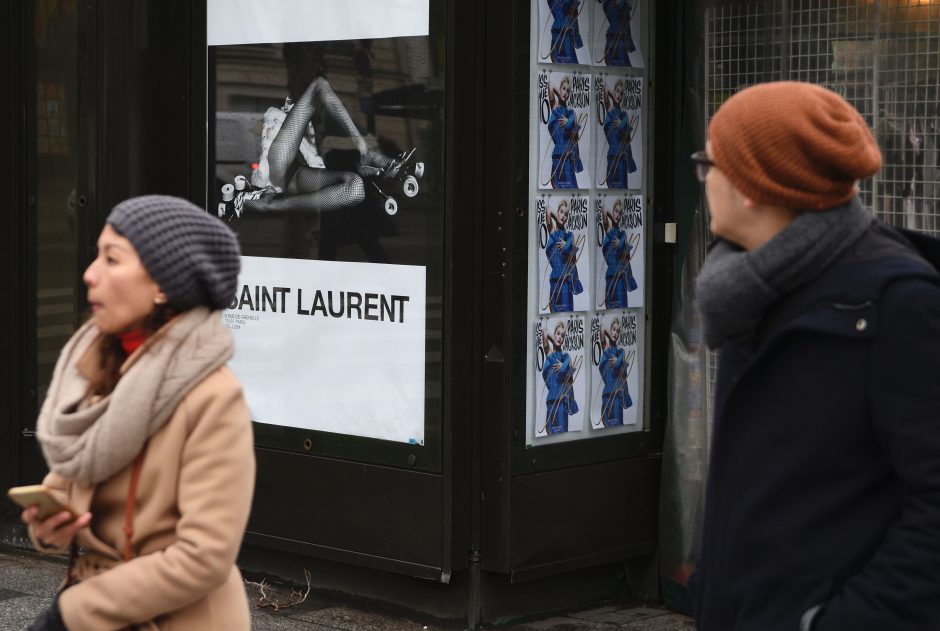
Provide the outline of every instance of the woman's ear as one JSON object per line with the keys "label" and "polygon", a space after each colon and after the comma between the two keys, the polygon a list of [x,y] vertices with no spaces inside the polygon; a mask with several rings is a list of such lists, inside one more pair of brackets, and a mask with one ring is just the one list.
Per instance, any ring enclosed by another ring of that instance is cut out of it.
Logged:
{"label": "woman's ear", "polygon": [[165,293],[161,291],[154,297],[154,305],[163,305],[167,303],[168,299]]}

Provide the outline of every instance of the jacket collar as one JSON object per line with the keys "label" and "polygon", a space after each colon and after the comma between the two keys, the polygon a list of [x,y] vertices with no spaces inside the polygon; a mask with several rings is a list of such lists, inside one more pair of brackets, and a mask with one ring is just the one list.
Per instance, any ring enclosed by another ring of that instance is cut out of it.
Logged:
{"label": "jacket collar", "polygon": [[920,278],[940,284],[940,240],[924,235],[914,233],[915,238],[909,240],[916,251],[923,257],[924,261],[911,258],[895,257],[863,259],[836,264],[817,279],[780,302],[768,312],[758,334],[757,349],[762,350],[783,333],[793,330],[807,330],[846,337],[863,339],[878,336],[878,304],[886,287],[894,281],[904,278]]}

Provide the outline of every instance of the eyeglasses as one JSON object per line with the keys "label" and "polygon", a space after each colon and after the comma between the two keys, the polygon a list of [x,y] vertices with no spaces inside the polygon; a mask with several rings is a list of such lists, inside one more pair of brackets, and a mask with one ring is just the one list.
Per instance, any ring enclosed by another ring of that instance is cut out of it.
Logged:
{"label": "eyeglasses", "polygon": [[704,183],[710,168],[716,164],[708,157],[705,151],[697,151],[690,156],[694,167],[694,173],[699,182]]}

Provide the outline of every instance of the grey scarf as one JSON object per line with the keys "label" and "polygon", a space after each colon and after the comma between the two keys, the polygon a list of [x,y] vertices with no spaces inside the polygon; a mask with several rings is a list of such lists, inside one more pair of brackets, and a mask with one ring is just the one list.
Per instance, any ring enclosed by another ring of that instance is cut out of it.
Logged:
{"label": "grey scarf", "polygon": [[845,251],[858,240],[873,221],[872,215],[855,197],[845,205],[821,212],[809,211],[801,213],[786,227],[765,244],[750,253],[721,240],[709,251],[697,280],[697,299],[703,322],[705,343],[711,348],[718,348],[728,341],[745,341],[753,336],[767,308],[782,296],[807,283],[823,272]]}
{"label": "grey scarf", "polygon": [[123,374],[111,394],[98,400],[87,400],[88,382],[78,370],[77,363],[101,335],[91,320],[76,332],[64,348],[58,360],[49,390],[38,419],[37,435],[50,470],[68,479],[88,485],[99,483],[115,474],[131,463],[149,438],[167,422],[179,403],[203,378],[228,361],[233,352],[232,336],[222,322],[220,312],[197,307],[179,315],[150,338],[122,367]]}

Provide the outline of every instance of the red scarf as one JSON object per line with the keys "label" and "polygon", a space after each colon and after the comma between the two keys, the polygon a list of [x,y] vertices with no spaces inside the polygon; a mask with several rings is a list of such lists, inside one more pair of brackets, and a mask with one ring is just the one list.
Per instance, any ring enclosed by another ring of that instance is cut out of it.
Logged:
{"label": "red scarf", "polygon": [[127,356],[129,356],[143,344],[147,337],[147,333],[143,328],[116,334]]}

